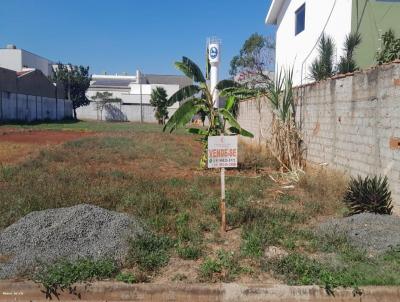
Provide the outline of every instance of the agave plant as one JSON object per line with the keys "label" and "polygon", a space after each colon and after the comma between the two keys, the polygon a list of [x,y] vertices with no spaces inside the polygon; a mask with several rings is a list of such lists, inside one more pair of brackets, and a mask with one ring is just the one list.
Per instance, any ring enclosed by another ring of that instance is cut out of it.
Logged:
{"label": "agave plant", "polygon": [[[187,132],[203,136],[201,140],[203,144],[203,154],[199,165],[204,168],[207,158],[207,144],[208,136],[219,135],[223,134],[228,135],[240,135],[248,137],[254,137],[251,133],[242,128],[237,121],[232,113],[232,111],[237,101],[235,94],[228,97],[224,108],[215,108],[213,97],[214,91],[211,91],[203,74],[199,67],[187,57],[183,57],[181,62],[175,62],[175,66],[188,77],[192,79],[194,83],[179,90],[169,98],[169,105],[178,102],[182,104],[166,123],[163,130],[172,132],[179,127],[183,127],[189,123],[195,114],[201,112],[207,116],[209,123],[207,129],[193,128],[189,128]],[[227,88],[238,87],[238,84],[230,80],[223,80],[217,84],[216,89],[222,91]],[[226,128],[227,124],[230,127]]]}
{"label": "agave plant", "polygon": [[367,177],[363,179],[359,176],[356,178],[352,178],[349,183],[344,199],[345,204],[347,205],[350,211],[349,215],[355,215],[364,212],[368,212],[378,214],[384,214],[391,215],[393,207],[391,203],[391,193],[388,187],[388,180],[386,176],[384,178],[375,176],[373,178]]}

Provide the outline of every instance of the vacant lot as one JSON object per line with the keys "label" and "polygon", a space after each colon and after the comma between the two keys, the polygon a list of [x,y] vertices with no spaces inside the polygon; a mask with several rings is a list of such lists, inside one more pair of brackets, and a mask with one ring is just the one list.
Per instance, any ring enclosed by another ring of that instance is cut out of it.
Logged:
{"label": "vacant lot", "polygon": [[[202,147],[194,138],[181,132],[173,135],[163,133],[158,125],[77,122],[64,124],[12,125],[0,125],[0,230],[32,211],[76,205],[82,203],[88,203],[137,216],[147,224],[154,234],[143,242],[136,243],[124,268],[124,273],[120,279],[127,282],[149,281],[158,282],[226,282],[236,280],[244,282],[285,282],[291,284],[320,284],[329,289],[338,286],[358,286],[372,284],[400,285],[400,257],[397,249],[383,255],[372,256],[356,249],[342,237],[334,235],[330,238],[321,238],[314,231],[316,225],[330,217],[342,216],[345,210],[340,202],[347,180],[339,174],[328,172],[322,168],[311,170],[297,182],[294,177],[284,176],[277,171],[276,163],[261,150],[240,145],[240,169],[227,172],[227,203],[229,231],[222,237],[219,232],[219,171],[204,171],[197,169]],[[150,253],[154,247],[160,248],[158,253]],[[149,249],[148,242],[153,244]]]}

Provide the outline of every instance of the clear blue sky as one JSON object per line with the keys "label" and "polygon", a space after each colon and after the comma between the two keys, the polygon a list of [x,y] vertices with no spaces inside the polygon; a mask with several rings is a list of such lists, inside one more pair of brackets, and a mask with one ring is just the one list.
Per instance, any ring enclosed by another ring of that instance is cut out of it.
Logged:
{"label": "clear blue sky", "polygon": [[223,40],[221,77],[227,77],[231,58],[238,52],[246,38],[253,33],[270,34],[274,32],[274,28],[268,28],[264,22],[271,0],[207,0],[203,1],[183,0],[104,0],[1,0],[0,15],[0,47],[12,43],[22,48],[56,61],[90,66],[91,73],[99,73],[105,71],[109,73],[135,72],[137,67],[145,73],[178,74],[173,65],[174,61],[178,60],[184,55],[194,59],[203,69],[204,63],[206,37],[217,36]]}

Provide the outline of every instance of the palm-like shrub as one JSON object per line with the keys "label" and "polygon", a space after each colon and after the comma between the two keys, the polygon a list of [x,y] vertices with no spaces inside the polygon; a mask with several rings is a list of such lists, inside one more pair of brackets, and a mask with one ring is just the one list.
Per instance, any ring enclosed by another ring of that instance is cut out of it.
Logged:
{"label": "palm-like shrub", "polygon": [[346,38],[344,48],[344,54],[345,55],[341,56],[340,61],[338,65],[338,72],[342,74],[344,74],[358,70],[358,67],[354,58],[354,52],[361,42],[361,35],[357,32],[347,35]]}
{"label": "palm-like shrub", "polygon": [[356,178],[352,178],[350,181],[344,197],[344,201],[350,211],[349,215],[353,215],[365,212],[368,212],[378,214],[387,214],[391,216],[393,207],[391,204],[391,193],[388,187],[388,181],[387,177],[378,176],[362,178],[359,176]]}
{"label": "palm-like shrub", "polygon": [[318,56],[312,63],[310,69],[310,75],[312,79],[316,81],[320,81],[328,78],[334,76],[334,57],[335,45],[333,39],[327,35],[323,34],[319,42],[318,49]]}

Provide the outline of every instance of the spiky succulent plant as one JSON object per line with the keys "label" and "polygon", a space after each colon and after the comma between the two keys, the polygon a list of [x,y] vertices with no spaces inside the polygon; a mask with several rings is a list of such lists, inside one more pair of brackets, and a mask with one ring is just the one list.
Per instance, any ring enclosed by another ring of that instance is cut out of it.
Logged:
{"label": "spiky succulent plant", "polygon": [[392,204],[391,193],[388,186],[388,181],[387,177],[378,176],[370,177],[368,176],[364,178],[359,176],[356,178],[351,178],[344,197],[344,201],[350,211],[349,215],[353,215],[365,212],[368,212],[378,214],[386,214],[391,215],[393,207]]}

